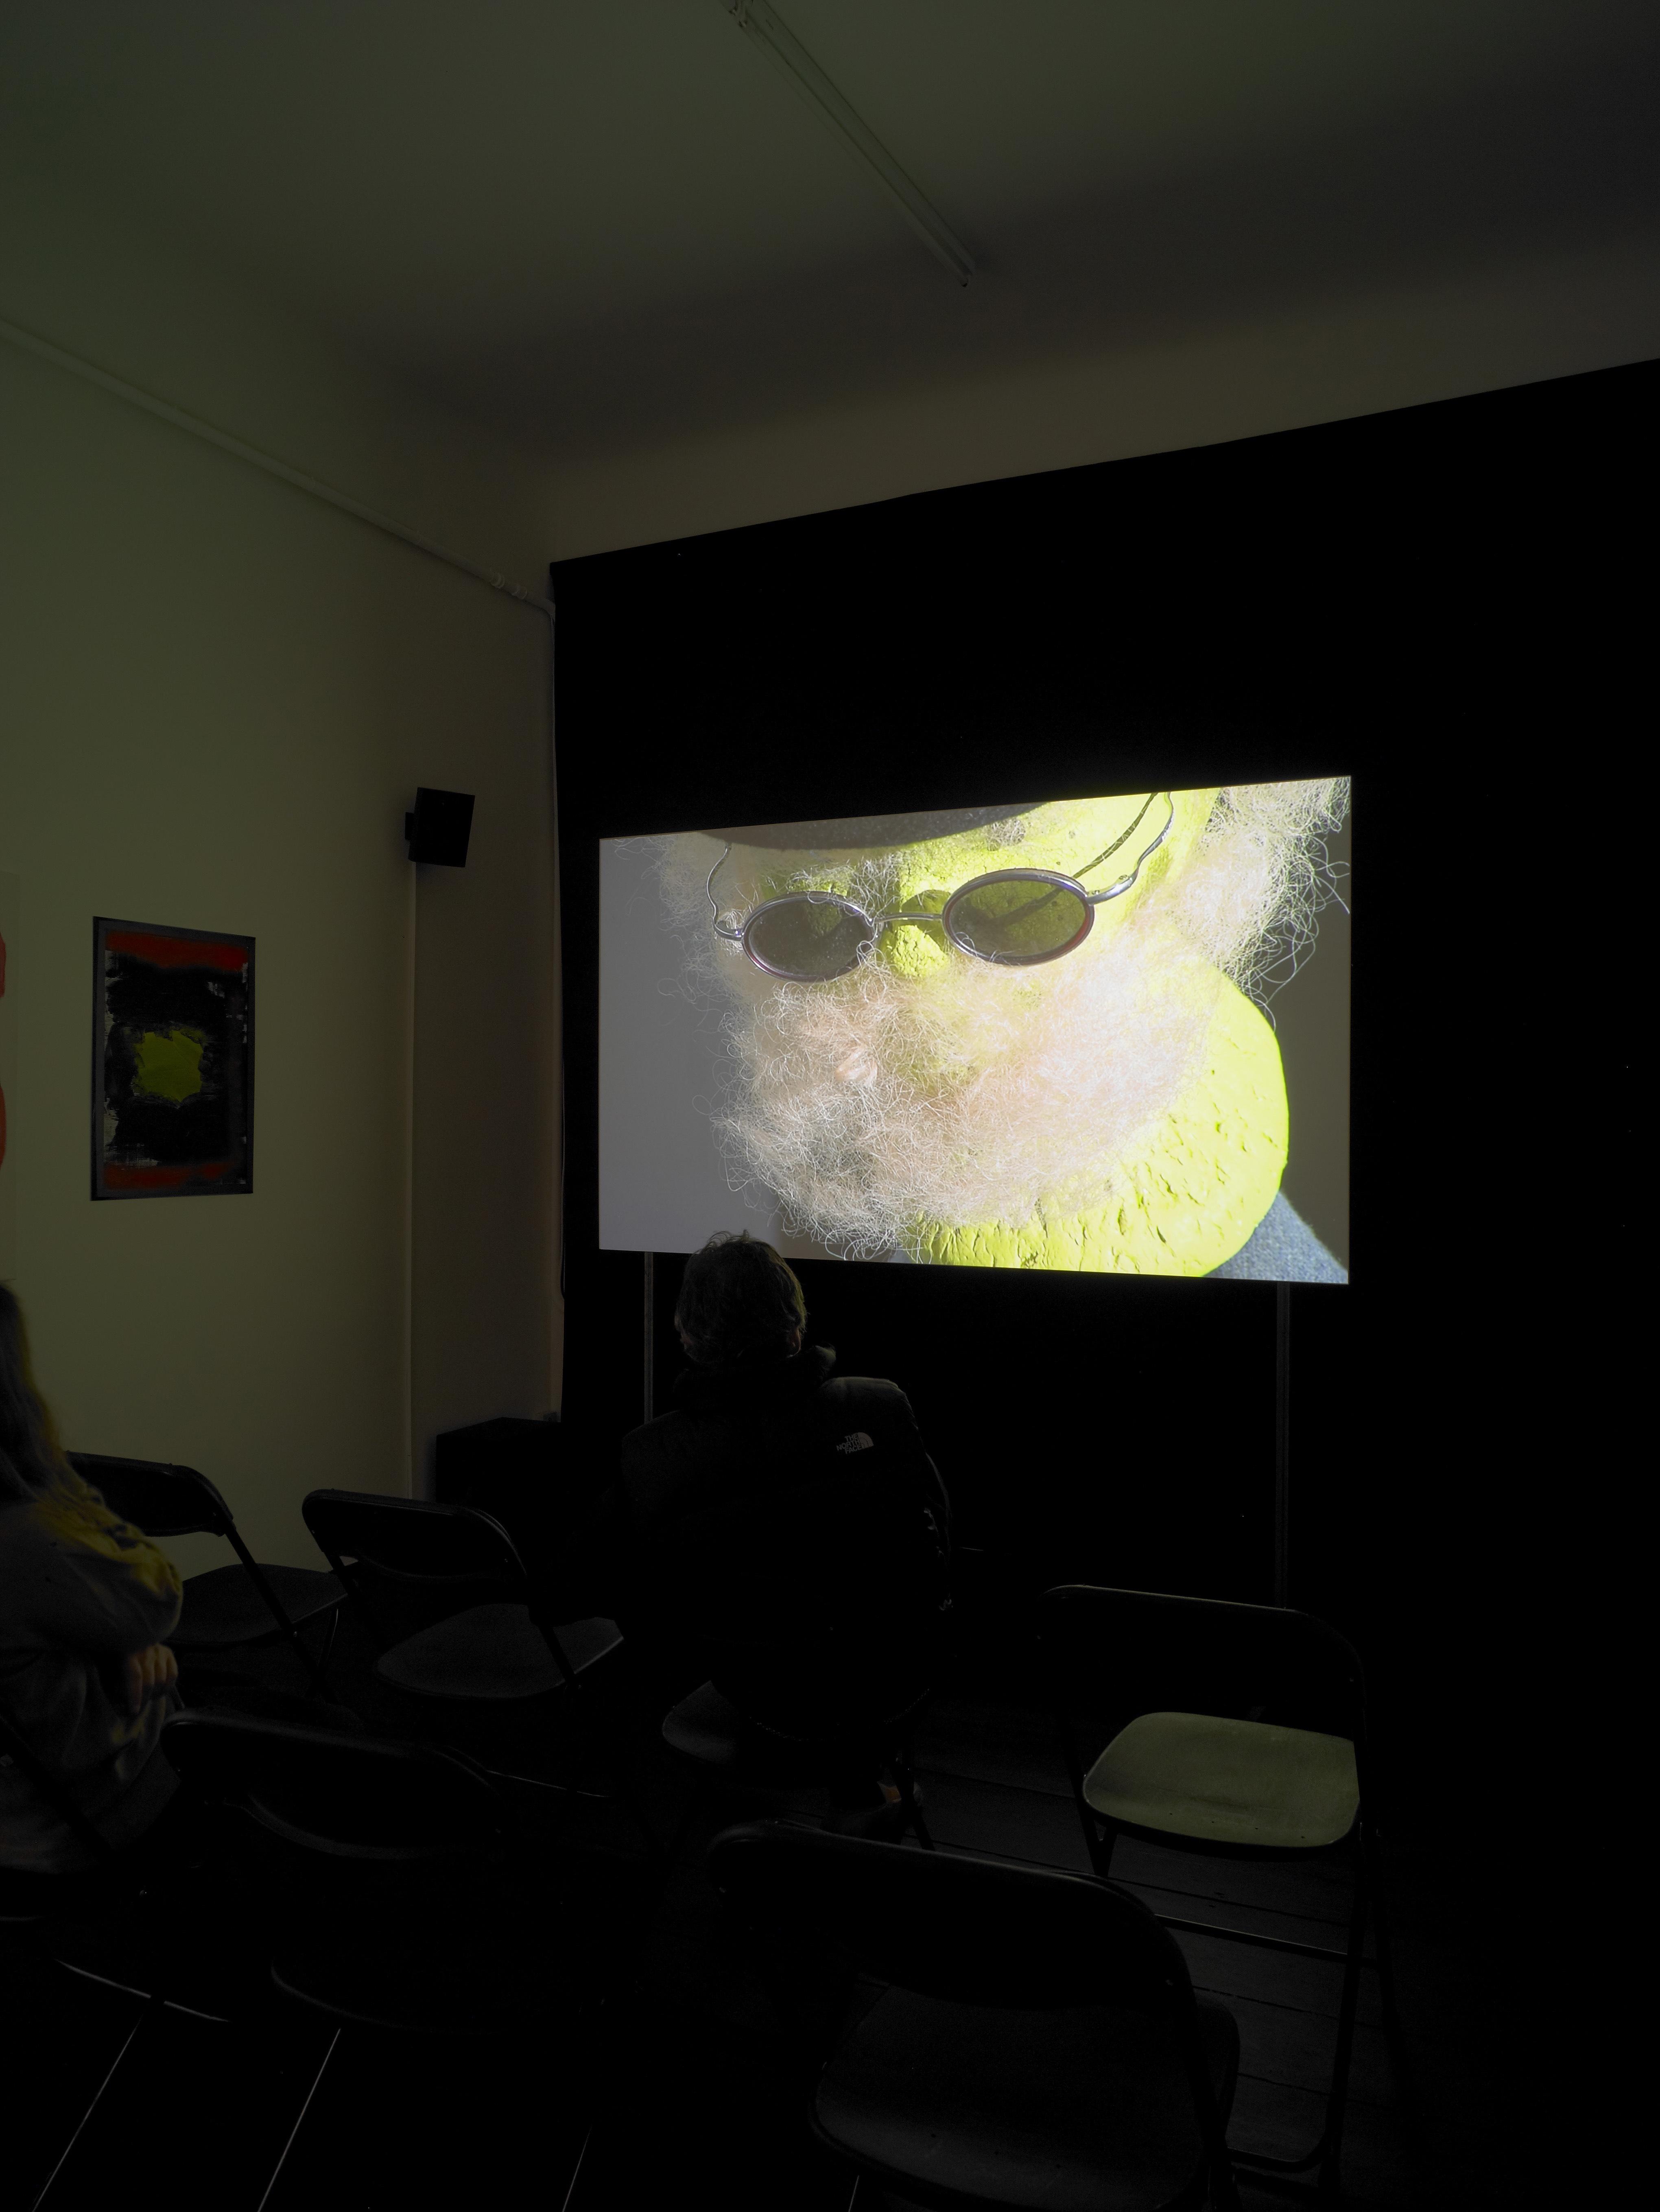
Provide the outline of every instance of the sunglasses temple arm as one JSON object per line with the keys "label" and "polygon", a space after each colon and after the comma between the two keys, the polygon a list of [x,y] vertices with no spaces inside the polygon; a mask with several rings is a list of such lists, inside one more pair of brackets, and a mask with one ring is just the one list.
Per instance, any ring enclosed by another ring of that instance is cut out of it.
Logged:
{"label": "sunglasses temple arm", "polygon": [[1087,904],[1095,905],[1122,895],[1137,881],[1142,866],[1164,841],[1169,834],[1174,820],[1173,796],[1166,792],[1167,819],[1158,834],[1140,854],[1132,871],[1100,891],[1086,895]]}
{"label": "sunglasses temple arm", "polygon": [[714,877],[730,854],[732,848],[729,842],[711,869],[706,880],[706,892],[714,918],[713,925],[715,934],[731,942],[742,942],[743,932],[721,926],[720,917],[721,910],[714,896],[712,887]]}

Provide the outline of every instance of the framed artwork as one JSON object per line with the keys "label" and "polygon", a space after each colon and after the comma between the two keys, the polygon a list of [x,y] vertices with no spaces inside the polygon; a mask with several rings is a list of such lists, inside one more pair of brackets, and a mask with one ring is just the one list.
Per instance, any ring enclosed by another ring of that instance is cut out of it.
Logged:
{"label": "framed artwork", "polygon": [[17,1170],[11,1153],[15,1136],[16,1055],[16,958],[19,878],[0,872],[0,1280],[9,1280],[15,1270],[15,1194]]}
{"label": "framed artwork", "polygon": [[100,918],[94,921],[94,996],[92,1121],[92,1196],[97,1199],[247,1194],[252,1188],[254,940],[249,937]]}

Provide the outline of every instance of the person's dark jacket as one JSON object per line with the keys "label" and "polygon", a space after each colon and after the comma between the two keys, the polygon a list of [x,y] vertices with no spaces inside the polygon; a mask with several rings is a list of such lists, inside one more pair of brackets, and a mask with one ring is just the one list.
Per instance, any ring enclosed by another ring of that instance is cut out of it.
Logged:
{"label": "person's dark jacket", "polygon": [[608,1612],[650,1649],[675,1649],[755,1721],[788,1734],[811,1737],[901,1710],[930,1684],[949,1612],[950,1501],[903,1391],[888,1380],[833,1376],[834,1352],[812,1347],[763,1365],[683,1372],[674,1389],[674,1410],[624,1437],[619,1479],[600,1497],[589,1525],[590,1550]]}

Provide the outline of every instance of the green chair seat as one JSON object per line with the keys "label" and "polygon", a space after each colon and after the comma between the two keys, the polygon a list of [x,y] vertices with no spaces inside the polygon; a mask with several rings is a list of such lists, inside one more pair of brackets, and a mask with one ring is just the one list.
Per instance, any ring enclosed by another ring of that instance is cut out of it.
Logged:
{"label": "green chair seat", "polygon": [[[812,2110],[814,2134],[830,2148],[889,2181],[903,2203],[907,2179],[959,2193],[956,2201],[1048,2212],[1164,2212],[1205,2203],[1206,2148],[1180,2052],[1144,2014],[1098,2007],[1039,2011],[952,2002],[891,1987],[880,1996],[830,2060],[817,2087]],[[1239,2028],[1222,2005],[1201,2000],[1195,2007],[1200,2050],[1219,2112],[1231,2110],[1238,2067]]]}
{"label": "green chair seat", "polygon": [[1342,1842],[1353,1828],[1360,1802],[1354,1747],[1349,1739],[1266,1723],[1180,1712],[1154,1712],[1139,1716],[1112,1740],[1085,1778],[1083,1795],[1091,1808],[1114,1824],[1231,1845],[1271,1849],[1319,1849]]}
{"label": "green chair seat", "polygon": [[[168,1641],[179,1650],[214,1650],[267,1641],[284,1633],[241,1563],[234,1562],[192,1576],[184,1581],[181,1620]],[[344,1594],[340,1582],[332,1573],[267,1564],[260,1570],[290,1623],[298,1627],[342,1602]]]}

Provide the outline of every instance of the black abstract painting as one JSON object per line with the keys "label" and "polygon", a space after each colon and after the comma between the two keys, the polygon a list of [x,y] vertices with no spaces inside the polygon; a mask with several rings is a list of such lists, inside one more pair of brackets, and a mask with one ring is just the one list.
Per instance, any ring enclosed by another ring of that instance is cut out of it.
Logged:
{"label": "black abstract painting", "polygon": [[95,1199],[246,1193],[252,1189],[253,939],[99,918],[94,924],[94,1004],[92,1194]]}

